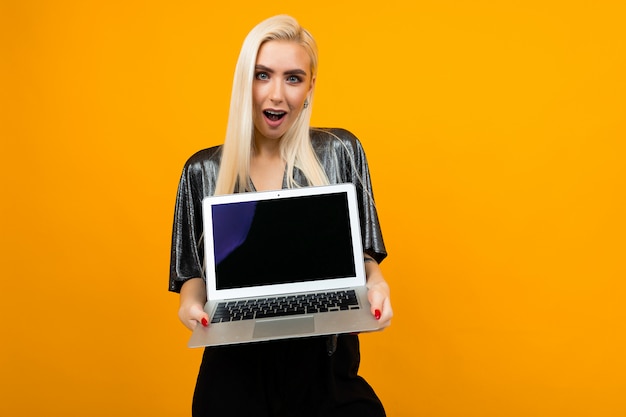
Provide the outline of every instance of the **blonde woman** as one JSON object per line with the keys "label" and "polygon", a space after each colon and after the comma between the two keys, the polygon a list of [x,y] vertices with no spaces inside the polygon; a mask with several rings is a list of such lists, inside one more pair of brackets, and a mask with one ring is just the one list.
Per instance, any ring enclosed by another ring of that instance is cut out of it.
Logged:
{"label": "blonde woman", "polygon": [[[317,50],[314,38],[291,17],[279,15],[261,22],[246,36],[235,70],[227,132],[224,144],[198,152],[186,162],[180,181],[175,210],[169,290],[180,293],[179,319],[192,331],[197,325],[208,326],[208,317],[203,308],[207,298],[203,269],[201,202],[204,196],[350,182],[356,185],[359,199],[365,263],[372,315],[387,326],[393,316],[388,287],[378,264],[387,256],[374,203],[368,166],[362,146],[355,136],[343,129],[318,129],[309,127],[317,69]],[[195,389],[192,410],[194,416],[221,415],[249,416],[385,416],[384,408],[369,384],[357,374],[360,359],[358,335],[327,336],[205,349]],[[302,267],[308,262],[324,262],[319,259],[304,259]]]}

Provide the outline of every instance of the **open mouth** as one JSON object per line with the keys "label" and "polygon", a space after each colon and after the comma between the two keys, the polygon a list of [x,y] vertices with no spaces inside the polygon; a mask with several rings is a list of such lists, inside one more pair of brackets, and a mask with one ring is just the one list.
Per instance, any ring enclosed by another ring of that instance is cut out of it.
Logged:
{"label": "open mouth", "polygon": [[264,113],[264,114],[269,120],[273,121],[277,121],[283,118],[286,114],[286,112],[282,111],[276,111],[266,110],[262,112]]}

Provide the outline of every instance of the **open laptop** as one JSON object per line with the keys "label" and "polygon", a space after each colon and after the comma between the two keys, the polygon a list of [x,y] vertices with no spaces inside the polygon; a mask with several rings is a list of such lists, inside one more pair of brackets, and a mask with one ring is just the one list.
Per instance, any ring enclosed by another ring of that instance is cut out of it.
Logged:
{"label": "open laptop", "polygon": [[209,315],[209,327],[197,325],[187,346],[196,347],[256,342],[279,339],[381,330],[381,325],[371,314],[367,294],[359,216],[354,184],[333,185],[261,192],[254,192],[208,197],[203,200],[203,210],[206,280],[208,299],[204,309]]}

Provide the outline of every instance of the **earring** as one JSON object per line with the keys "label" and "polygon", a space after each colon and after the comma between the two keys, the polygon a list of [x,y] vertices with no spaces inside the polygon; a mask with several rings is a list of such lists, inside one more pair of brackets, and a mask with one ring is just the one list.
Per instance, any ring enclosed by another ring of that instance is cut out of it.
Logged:
{"label": "earring", "polygon": [[304,108],[307,108],[309,104],[307,99],[305,99],[304,104]]}

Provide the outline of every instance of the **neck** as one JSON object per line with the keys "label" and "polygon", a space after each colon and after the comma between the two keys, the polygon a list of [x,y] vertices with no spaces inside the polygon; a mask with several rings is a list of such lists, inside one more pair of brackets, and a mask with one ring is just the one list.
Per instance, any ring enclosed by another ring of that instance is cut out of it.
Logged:
{"label": "neck", "polygon": [[273,140],[265,138],[259,138],[255,137],[254,142],[254,147],[252,155],[254,159],[258,157],[266,159],[280,158],[280,139]]}
{"label": "neck", "polygon": [[280,153],[272,152],[260,152],[255,151],[250,162],[250,178],[254,186],[257,191],[273,190],[282,188],[283,179],[285,168],[285,161],[280,157]]}

